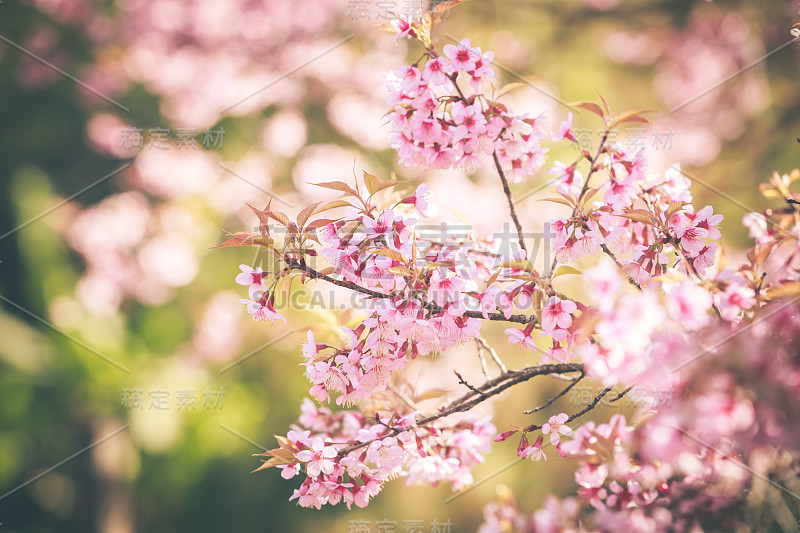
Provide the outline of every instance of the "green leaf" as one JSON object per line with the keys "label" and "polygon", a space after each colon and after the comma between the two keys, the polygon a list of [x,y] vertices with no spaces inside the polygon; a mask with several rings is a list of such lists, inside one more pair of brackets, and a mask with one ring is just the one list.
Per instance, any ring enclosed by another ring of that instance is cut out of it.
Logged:
{"label": "green leaf", "polygon": [[567,265],[560,265],[553,274],[552,278],[554,278],[562,275],[571,274],[582,274],[582,272],[575,268]]}

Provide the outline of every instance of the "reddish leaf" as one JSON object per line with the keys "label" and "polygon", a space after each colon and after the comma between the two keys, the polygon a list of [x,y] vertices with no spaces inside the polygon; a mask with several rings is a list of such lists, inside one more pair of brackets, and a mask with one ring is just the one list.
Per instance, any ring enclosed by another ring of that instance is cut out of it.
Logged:
{"label": "reddish leaf", "polygon": [[297,225],[299,228],[303,228],[305,224],[309,217],[313,214],[315,210],[322,202],[318,202],[305,208],[298,214],[297,219]]}
{"label": "reddish leaf", "polygon": [[335,182],[330,182],[314,183],[314,185],[333,190],[344,192],[354,196],[359,196],[357,192],[352,188],[344,182],[340,181],[333,181]]}
{"label": "reddish leaf", "polygon": [[240,246],[248,246],[258,244],[255,240],[259,235],[242,232],[237,233],[228,233],[233,237],[220,244],[211,248],[233,247]]}
{"label": "reddish leaf", "polygon": [[335,220],[325,218],[321,218],[311,222],[305,229],[308,231],[311,231],[335,222]]}
{"label": "reddish leaf", "polygon": [[569,103],[569,105],[583,109],[591,112],[597,115],[602,118],[604,115],[602,108],[598,104],[591,102],[581,101]]}
{"label": "reddish leaf", "polygon": [[363,177],[367,190],[371,196],[374,195],[378,191],[379,181],[375,176],[365,171],[363,173]]}

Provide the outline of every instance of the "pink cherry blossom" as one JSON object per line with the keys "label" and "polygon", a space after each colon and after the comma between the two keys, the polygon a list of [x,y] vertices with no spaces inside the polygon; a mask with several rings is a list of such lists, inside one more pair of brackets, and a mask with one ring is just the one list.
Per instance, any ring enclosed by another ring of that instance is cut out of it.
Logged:
{"label": "pink cherry blossom", "polygon": [[562,300],[555,296],[551,296],[547,301],[541,313],[541,321],[543,330],[548,331],[556,329],[568,329],[572,323],[572,314],[577,311],[577,307],[575,303],[569,300]]}
{"label": "pink cherry blossom", "polygon": [[262,288],[262,281],[265,275],[264,271],[259,267],[253,268],[243,264],[239,266],[242,272],[237,275],[235,280],[237,284],[248,286],[252,289],[256,289],[257,290]]}
{"label": "pink cherry blossom", "polygon": [[523,349],[527,348],[533,351],[537,351],[538,349],[534,340],[530,334],[532,327],[528,327],[524,331],[516,328],[507,328],[504,333],[509,336],[508,342]]}
{"label": "pink cherry blossom", "polygon": [[546,435],[549,434],[550,443],[557,446],[560,442],[560,435],[568,436],[572,435],[572,430],[566,423],[569,417],[566,413],[560,413],[557,415],[551,416],[548,421],[542,427],[542,434]]}
{"label": "pink cherry blossom", "polygon": [[475,69],[475,60],[481,55],[471,48],[471,44],[469,39],[465,38],[460,41],[458,45],[448,44],[444,45],[443,50],[445,56],[451,60],[452,69],[456,70],[471,71]]}
{"label": "pink cherry blossom", "polygon": [[328,474],[332,474],[335,464],[333,460],[337,455],[336,449],[332,446],[326,446],[321,438],[313,438],[311,444],[311,449],[303,450],[295,454],[298,460],[305,464],[306,472],[312,477],[316,477],[321,473]]}

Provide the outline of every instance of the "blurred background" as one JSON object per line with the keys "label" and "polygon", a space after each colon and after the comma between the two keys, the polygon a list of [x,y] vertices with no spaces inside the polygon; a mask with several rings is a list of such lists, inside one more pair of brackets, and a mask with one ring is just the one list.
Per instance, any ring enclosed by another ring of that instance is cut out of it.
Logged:
{"label": "blurred background", "polygon": [[[415,172],[396,167],[383,117],[387,109],[383,74],[421,55],[418,43],[399,42],[373,26],[416,5],[407,0],[203,0],[4,0],[0,5],[0,475],[1,531],[155,531],[347,531],[394,522],[397,531],[431,531],[450,520],[452,531],[474,531],[499,482],[517,490],[523,509],[534,510],[547,493],[574,493],[571,466],[558,461],[519,464],[497,473],[515,459],[515,441],[497,445],[474,478],[495,477],[452,500],[449,487],[406,487],[402,481],[391,483],[367,509],[303,510],[287,500],[299,482],[282,480],[276,471],[249,474],[260,463],[249,454],[263,451],[295,420],[308,385],[299,368],[299,346],[309,324],[336,321],[331,311],[284,310],[290,324],[270,327],[251,322],[238,300],[246,294],[233,280],[241,263],[254,264],[254,250],[212,249],[228,231],[248,231],[257,223],[245,203],[264,206],[269,198],[291,216],[311,202],[336,197],[307,183],[349,178],[365,169],[378,176],[427,181],[443,207],[441,219],[469,223],[485,233],[499,230],[506,213],[505,199],[493,173]],[[558,102],[606,98],[613,109],[654,108],[652,126],[620,130],[618,140],[645,148],[656,171],[678,161],[692,177],[696,206],[711,204],[726,217],[723,234],[731,256],[748,245],[740,220],[748,210],[765,208],[756,186],[775,170],[785,174],[797,165],[800,107],[797,46],[789,41],[799,10],[795,1],[547,0],[473,0],[450,11],[435,33],[441,44],[468,36],[476,46],[496,52],[497,86],[523,80],[529,83],[503,98],[513,110],[547,114],[552,126],[564,119],[569,110]],[[531,421],[521,413],[558,389],[559,382],[533,382],[483,409],[498,411],[497,428]],[[530,194],[547,180],[547,165],[540,174],[512,187],[527,229],[536,230],[558,211],[537,202],[548,190]],[[464,349],[410,369],[418,388],[447,383],[454,363],[475,366],[474,350]],[[530,356],[508,350],[500,324],[485,330],[515,367],[531,363]],[[586,111],[574,117],[583,144],[597,144],[599,124]],[[566,146],[552,152],[550,160],[572,161],[577,153]],[[596,411],[600,420],[630,404]],[[567,396],[552,411],[571,410]]]}

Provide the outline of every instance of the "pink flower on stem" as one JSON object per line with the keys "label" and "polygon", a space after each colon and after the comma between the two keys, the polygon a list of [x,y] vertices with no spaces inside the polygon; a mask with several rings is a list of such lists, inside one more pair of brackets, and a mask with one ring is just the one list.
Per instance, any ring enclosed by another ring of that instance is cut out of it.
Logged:
{"label": "pink flower on stem", "polygon": [[266,321],[272,324],[277,320],[281,320],[286,324],[286,318],[280,313],[274,309],[274,296],[270,295],[265,291],[258,300],[246,299],[241,299],[240,302],[246,304],[248,313],[252,316],[255,321]]}
{"label": "pink flower on stem", "polygon": [[574,136],[571,132],[573,117],[572,113],[570,112],[567,119],[561,125],[558,132],[552,134],[552,139],[555,141],[559,141],[563,139],[567,139],[571,141],[575,142],[576,140]]}
{"label": "pink flower on stem", "polygon": [[415,207],[422,217],[427,217],[433,215],[428,209],[431,208],[430,201],[431,194],[427,185],[423,183],[418,186],[413,196],[408,197],[401,199],[401,203],[413,205]]}
{"label": "pink flower on stem", "polygon": [[448,277],[439,270],[435,270],[431,276],[430,288],[428,294],[428,300],[440,306],[444,306],[448,303],[453,302],[459,302],[463,299],[461,291],[464,287],[465,281],[456,275]]}
{"label": "pink flower on stem", "polygon": [[700,276],[705,276],[706,270],[714,264],[716,253],[718,246],[717,244],[712,242],[701,249],[698,253],[698,255],[693,258],[693,264]]}
{"label": "pink flower on stem", "polygon": [[387,234],[391,230],[394,219],[394,212],[391,210],[386,210],[376,219],[366,216],[362,216],[362,221],[364,232],[368,237],[373,238],[383,236]]}
{"label": "pink flower on stem", "polygon": [[437,57],[437,58],[427,61],[422,72],[422,80],[437,85],[444,85],[449,83],[449,79],[448,76],[453,73],[453,67],[448,59],[441,57]]}
{"label": "pink flower on stem", "polygon": [[479,102],[476,102],[468,106],[459,101],[453,104],[452,113],[453,120],[456,126],[452,131],[455,139],[460,140],[469,137],[475,137],[482,135],[486,132],[486,118]]}
{"label": "pink flower on stem", "polygon": [[397,45],[400,38],[409,37],[416,37],[416,34],[412,27],[411,23],[408,19],[401,17],[391,20],[390,24],[393,29],[397,32],[394,38],[395,45]]}
{"label": "pink flower on stem", "polygon": [[482,79],[495,77],[495,73],[492,66],[494,54],[491,50],[481,55],[480,53],[480,49],[476,49],[479,56],[475,61],[474,70],[470,74],[471,77],[470,82],[473,88],[476,92],[479,90]]}
{"label": "pink flower on stem", "polygon": [[388,437],[387,438],[371,443],[367,450],[367,459],[377,465],[382,471],[391,471],[403,465],[404,453],[402,448],[397,443],[396,437]]}
{"label": "pink flower on stem", "polygon": [[450,59],[452,67],[455,71],[471,71],[475,69],[475,61],[481,56],[475,50],[471,48],[471,44],[469,39],[465,38],[460,41],[458,45],[448,44],[443,47],[443,51],[446,57]]}
{"label": "pink flower on stem", "polygon": [[542,426],[542,433],[546,435],[550,434],[550,443],[557,446],[560,442],[560,435],[568,436],[572,435],[572,430],[566,423],[569,417],[566,413],[560,413],[549,418],[549,421]]}
{"label": "pink flower on stem", "polygon": [[312,361],[314,357],[318,354],[319,350],[323,349],[328,346],[324,344],[317,344],[314,338],[314,335],[310,329],[307,333],[307,340],[303,343],[302,350],[302,354],[305,359]]}
{"label": "pink flower on stem", "polygon": [[706,230],[708,238],[712,240],[720,240],[721,234],[717,227],[719,223],[724,219],[723,215],[717,214],[713,214],[713,209],[711,206],[707,206],[696,213],[693,223],[698,227]]}
{"label": "pink flower on stem", "polygon": [[263,279],[266,275],[260,267],[253,268],[241,263],[240,268],[242,272],[236,276],[235,283],[242,285],[249,286],[251,290],[256,289],[261,289]]}
{"label": "pink flower on stem", "polygon": [[322,438],[317,437],[312,439],[311,449],[300,451],[294,455],[300,461],[306,464],[306,471],[310,477],[315,477],[322,473],[329,475],[333,472],[335,464],[333,460],[337,455],[336,449],[332,446],[325,446]]}
{"label": "pink flower on stem", "polygon": [[522,458],[527,459],[531,459],[534,461],[547,460],[546,456],[542,448],[543,440],[543,436],[539,435],[534,444],[530,445],[526,447],[522,450],[518,451],[518,455]]}
{"label": "pink flower on stem", "polygon": [[286,465],[277,465],[277,469],[278,468],[282,470],[281,475],[282,478],[287,480],[292,478],[299,473],[300,467],[300,463],[293,463]]}
{"label": "pink flower on stem", "polygon": [[542,329],[548,332],[557,329],[566,329],[570,327],[572,323],[572,313],[577,312],[577,307],[575,303],[569,300],[562,300],[555,296],[549,298],[541,313],[541,317]]}
{"label": "pink flower on stem", "polygon": [[538,349],[533,338],[530,335],[533,329],[533,323],[529,323],[524,330],[522,330],[515,328],[508,328],[504,331],[509,337],[509,342],[524,349],[527,348],[533,351],[537,351]]}
{"label": "pink flower on stem", "polygon": [[556,161],[553,166],[549,171],[550,174],[556,174],[559,176],[555,180],[557,184],[557,192],[564,194],[579,194],[584,182],[584,178],[580,172],[576,170],[575,164],[568,166],[564,163]]}
{"label": "pink flower on stem", "polygon": [[500,309],[505,317],[509,318],[513,311],[513,304],[511,300],[505,292],[496,287],[490,287],[480,296],[480,308],[484,318],[488,318],[488,313],[492,312],[496,309]]}

